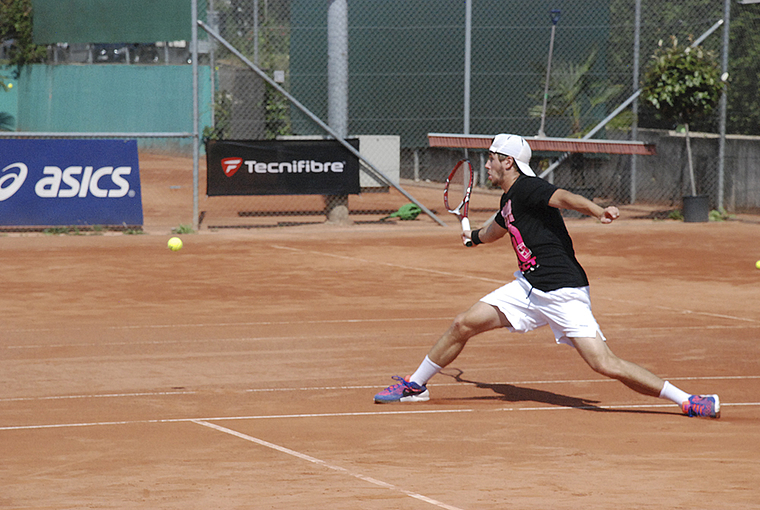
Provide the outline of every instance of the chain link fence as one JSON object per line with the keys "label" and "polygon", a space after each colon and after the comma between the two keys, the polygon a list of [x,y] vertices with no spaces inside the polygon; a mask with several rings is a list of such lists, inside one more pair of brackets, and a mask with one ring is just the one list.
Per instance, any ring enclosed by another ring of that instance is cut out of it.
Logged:
{"label": "chain link fence", "polygon": [[[467,14],[464,2],[380,2],[356,0],[348,1],[349,75],[348,135],[398,135],[400,184],[435,212],[441,212],[439,188],[455,162],[465,156],[462,150],[428,148],[426,135],[431,132],[490,134],[509,132],[537,136],[543,119],[546,137],[581,137],[634,93],[636,18],[635,0],[592,0],[525,3],[481,0],[471,3],[471,31],[466,33]],[[322,119],[328,120],[328,10],[330,2],[317,3],[306,0],[207,0],[219,33]],[[601,154],[574,154],[553,173],[554,182],[604,202],[629,203],[633,200],[665,209],[677,208],[688,191],[685,144],[680,128],[657,118],[656,111],[639,100],[637,118],[629,107],[596,137],[629,140],[634,127],[639,140],[658,143],[658,156],[636,156],[637,177],[632,178],[632,157]],[[269,138],[291,135],[322,137],[325,133],[221,47],[212,43],[218,72],[215,135],[228,139]],[[747,53],[757,55],[760,38],[760,6],[734,5],[731,22],[730,84],[728,90],[727,133],[759,136],[757,94],[744,94],[760,70],[760,60],[749,58]],[[640,10],[638,64],[640,76],[661,40],[668,44],[672,35],[685,43],[702,35],[724,17],[723,1],[691,0],[675,3],[643,0]],[[718,192],[720,109],[692,126],[693,143],[698,189],[716,204]],[[729,140],[726,152],[727,206],[750,209],[760,204],[739,194],[760,192],[740,184],[758,180],[740,173],[760,167],[756,156],[741,156],[742,149]],[[349,197],[351,214],[397,208],[406,200],[390,190],[390,196]],[[473,160],[483,198],[473,197],[473,210],[487,209],[495,203],[485,178],[483,151],[469,150],[466,156]],[[267,201],[246,198],[262,214],[293,208],[285,204],[293,200],[313,204],[306,209],[320,210],[318,197],[267,197]],[[720,59],[723,46],[722,30],[716,30],[701,43]],[[561,154],[535,153],[533,163],[537,170],[544,169]],[[541,107],[549,68],[548,106]],[[470,39],[469,70],[465,70],[467,35]]]}
{"label": "chain link fence", "polygon": [[[724,17],[724,2],[715,0],[684,0],[680,2],[641,0],[638,20],[635,0],[473,1],[410,0],[403,2],[378,2],[374,0],[198,0],[199,17],[270,77],[326,123],[329,117],[328,10],[335,1],[345,2],[348,12],[348,137],[391,137],[390,149],[381,148],[377,160],[399,185],[436,214],[444,213],[440,189],[455,161],[468,156],[476,169],[477,189],[470,208],[475,221],[498,206],[498,193],[485,182],[485,151],[429,148],[427,133],[518,134],[535,137],[542,128],[548,137],[581,137],[633,94],[637,87],[634,71],[642,75],[658,43],[675,37],[684,42],[702,35]],[[760,137],[760,96],[757,92],[757,78],[760,74],[760,5],[731,3],[726,121],[725,176],[719,175],[721,109],[691,125],[698,192],[709,196],[712,208],[722,204],[730,211],[760,211]],[[573,154],[550,175],[556,184],[581,192],[601,203],[642,203],[659,210],[678,209],[689,188],[684,137],[678,126],[659,119],[655,111],[639,99],[636,115],[630,106],[595,137],[638,140],[657,143],[658,155],[637,157],[602,154]],[[205,139],[256,140],[296,136],[325,137],[324,131],[227,49],[201,30],[201,66],[210,66],[212,98],[200,107],[211,111],[211,121],[201,134]],[[322,196],[206,197],[204,166],[200,167],[200,224],[206,228],[265,226],[276,225],[324,221],[326,204]],[[185,43],[164,43],[116,48],[50,46],[49,62],[97,63],[99,59],[144,65],[188,62],[189,48]],[[355,222],[394,221],[384,218],[410,200],[391,186],[362,177],[363,194],[348,197],[349,214]],[[722,27],[701,44],[720,58],[725,46]],[[534,153],[532,164],[540,173],[562,154]]]}

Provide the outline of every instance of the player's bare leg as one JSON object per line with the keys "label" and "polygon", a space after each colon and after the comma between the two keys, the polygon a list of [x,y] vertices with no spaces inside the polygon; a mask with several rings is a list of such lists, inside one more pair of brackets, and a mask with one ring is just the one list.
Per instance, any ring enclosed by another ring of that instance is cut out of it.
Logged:
{"label": "player's bare leg", "polygon": [[469,339],[480,333],[502,327],[510,326],[508,320],[496,307],[479,301],[468,310],[458,315],[448,329],[431,349],[428,354],[429,359],[442,368],[453,362],[463,349]]}
{"label": "player's bare leg", "polygon": [[659,397],[666,382],[648,370],[636,364],[617,357],[609,348],[606,342],[598,335],[594,338],[575,338],[571,339],[577,350],[581,356],[593,370],[605,376],[618,380],[630,388],[640,393],[651,396]]}
{"label": "player's bare leg", "polygon": [[374,403],[409,402],[429,400],[429,393],[425,385],[427,381],[455,359],[463,349],[469,339],[477,334],[490,330],[510,325],[505,316],[493,306],[484,303],[478,302],[465,312],[458,315],[447,330],[431,349],[416,371],[406,378],[394,377],[398,382],[375,395]]}
{"label": "player's bare leg", "polygon": [[571,339],[579,353],[592,369],[601,374],[618,380],[633,390],[646,395],[667,399],[680,406],[683,413],[692,416],[715,418],[720,418],[720,401],[718,395],[692,395],[674,386],[670,382],[665,381],[644,368],[631,362],[622,359],[613,354],[599,334],[594,338],[577,338]]}

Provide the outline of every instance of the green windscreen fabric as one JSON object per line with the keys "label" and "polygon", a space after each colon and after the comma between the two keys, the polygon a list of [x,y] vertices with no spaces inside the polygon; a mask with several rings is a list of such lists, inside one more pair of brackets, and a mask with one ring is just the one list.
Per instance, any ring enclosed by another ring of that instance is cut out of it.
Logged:
{"label": "green windscreen fabric", "polygon": [[72,43],[152,43],[158,41],[191,40],[191,0],[32,0],[33,14],[33,39],[35,44]]}
{"label": "green windscreen fabric", "polygon": [[[427,133],[436,132],[462,133],[464,128],[465,62],[465,3],[461,0],[406,0],[402,1],[348,0],[348,66],[349,134],[400,134],[402,147],[427,147]],[[553,71],[560,76],[564,70],[578,68],[595,55],[591,76],[595,84],[608,79],[607,65],[610,33],[610,0],[477,0],[472,3],[470,106],[470,134],[510,132],[528,135],[538,132],[540,118],[530,114],[531,109],[542,102],[551,30],[551,9],[562,8],[562,18],[557,28],[553,54]],[[291,15],[290,64],[290,92],[320,118],[327,119],[328,91],[328,1],[290,0]],[[293,133],[298,134],[322,134],[321,129],[294,108],[291,113]],[[567,136],[570,132],[568,115],[550,118],[548,136]],[[592,126],[606,114],[602,105],[589,122]]]}

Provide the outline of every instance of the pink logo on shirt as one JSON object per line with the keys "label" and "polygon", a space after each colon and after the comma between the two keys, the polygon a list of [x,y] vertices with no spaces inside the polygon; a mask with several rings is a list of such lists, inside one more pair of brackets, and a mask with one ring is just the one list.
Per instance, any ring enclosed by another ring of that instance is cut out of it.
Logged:
{"label": "pink logo on shirt", "polygon": [[520,271],[525,272],[537,267],[536,259],[532,254],[531,250],[525,245],[522,235],[517,227],[514,226],[514,216],[512,212],[512,202],[510,198],[500,213],[504,219],[511,237],[512,243],[518,259],[518,264]]}

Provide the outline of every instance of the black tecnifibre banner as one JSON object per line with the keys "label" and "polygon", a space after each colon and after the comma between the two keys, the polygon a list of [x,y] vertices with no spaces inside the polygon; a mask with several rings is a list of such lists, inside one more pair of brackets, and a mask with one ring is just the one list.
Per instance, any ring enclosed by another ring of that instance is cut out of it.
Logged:
{"label": "black tecnifibre banner", "polygon": [[[207,161],[207,195],[212,196],[239,195],[263,195],[310,194],[337,195],[356,194],[360,193],[359,174],[359,159],[338,142],[334,140],[237,141],[219,141],[209,140],[206,145]],[[347,141],[358,150],[358,140],[352,139]]]}

